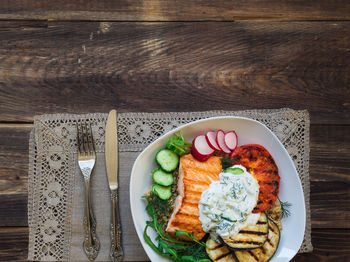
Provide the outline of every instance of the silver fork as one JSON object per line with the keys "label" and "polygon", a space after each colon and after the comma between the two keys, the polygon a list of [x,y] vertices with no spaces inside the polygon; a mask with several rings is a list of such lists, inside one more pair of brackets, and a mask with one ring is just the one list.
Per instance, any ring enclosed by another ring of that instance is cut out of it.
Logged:
{"label": "silver fork", "polygon": [[99,253],[100,245],[96,232],[96,221],[93,212],[91,203],[90,192],[90,178],[93,168],[95,164],[96,158],[94,143],[92,132],[91,125],[87,126],[86,121],[84,124],[80,123],[80,125],[76,124],[77,133],[78,161],[79,166],[84,179],[85,185],[85,207],[84,224],[85,236],[84,240],[83,245],[84,250],[89,260],[90,261],[94,261]]}

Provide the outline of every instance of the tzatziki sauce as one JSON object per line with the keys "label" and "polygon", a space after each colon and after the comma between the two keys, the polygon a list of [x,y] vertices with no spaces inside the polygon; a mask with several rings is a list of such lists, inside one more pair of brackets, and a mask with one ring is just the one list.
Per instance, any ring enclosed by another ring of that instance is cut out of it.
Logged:
{"label": "tzatziki sauce", "polygon": [[256,214],[252,213],[253,208],[256,206],[259,193],[259,185],[256,179],[241,165],[235,165],[223,171],[219,176],[220,180],[212,182],[207,190],[202,193],[199,203],[199,220],[201,221],[203,230],[210,233],[213,238],[217,240],[219,236],[223,238],[236,235],[241,229],[249,225],[254,225],[257,223],[260,214]]}

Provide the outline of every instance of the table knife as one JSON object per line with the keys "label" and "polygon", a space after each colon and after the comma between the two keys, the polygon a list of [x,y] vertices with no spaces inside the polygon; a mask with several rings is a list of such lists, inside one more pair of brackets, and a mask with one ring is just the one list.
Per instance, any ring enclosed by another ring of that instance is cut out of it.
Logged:
{"label": "table knife", "polygon": [[121,243],[121,232],[120,219],[118,205],[118,144],[117,121],[117,111],[112,109],[109,113],[106,126],[105,137],[105,152],[106,168],[109,186],[111,197],[111,238],[110,257],[112,261],[121,261],[123,254]]}

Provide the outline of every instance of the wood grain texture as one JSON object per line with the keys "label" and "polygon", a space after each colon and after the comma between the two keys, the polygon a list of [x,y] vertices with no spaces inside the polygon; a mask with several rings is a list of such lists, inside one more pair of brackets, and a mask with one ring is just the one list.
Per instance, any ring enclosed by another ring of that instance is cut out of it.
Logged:
{"label": "wood grain texture", "polygon": [[195,0],[191,1],[181,0],[176,1],[162,0],[123,0],[119,1],[109,0],[100,1],[96,0],[92,1],[85,0],[79,1],[60,0],[54,1],[16,0],[6,1],[1,5],[0,14],[0,19],[11,19],[44,20],[50,19],[57,20],[67,20],[132,21],[205,21],[209,20],[220,21],[259,20],[289,21],[302,20],[348,20],[350,17],[350,5],[349,1],[343,0],[335,0],[331,1],[323,0],[282,1],[274,0],[234,0],[236,1],[224,0],[213,1],[205,0]]}
{"label": "wood grain texture", "polygon": [[350,229],[350,183],[340,182],[330,182],[311,182],[311,190],[310,197],[312,228],[345,228]]}
{"label": "wood grain texture", "polygon": [[0,227],[7,227],[28,226],[27,210],[27,206],[28,196],[26,191],[22,193],[10,194],[0,194],[0,202],[1,200],[0,209]]}
{"label": "wood grain texture", "polygon": [[[311,253],[297,255],[292,261],[294,262],[305,261],[340,262],[344,262],[349,261],[348,258],[350,247],[350,243],[348,240],[350,237],[350,230],[336,229],[313,229],[312,234],[312,242],[314,246],[314,251]],[[20,261],[26,260],[27,256],[28,242],[28,228],[24,227],[2,227],[0,230],[0,261]]]}
{"label": "wood grain texture", "polygon": [[29,133],[32,125],[0,124],[0,195],[13,195],[27,193],[28,160],[28,153]]}
{"label": "wood grain texture", "polygon": [[349,239],[350,237],[350,230],[348,229],[344,230],[340,229],[312,229],[312,242],[314,247],[314,251],[312,253],[300,254],[295,257],[292,261],[294,262],[298,261],[307,261],[311,262],[318,261],[327,262],[325,261],[334,262],[342,262],[349,261],[349,257],[350,243]]}
{"label": "wood grain texture", "polygon": [[58,112],[70,112],[81,113],[99,111],[106,112],[113,108],[118,108],[120,112],[131,111],[199,111],[215,109],[233,110],[263,108],[278,108],[287,106],[297,109],[309,109],[313,124],[350,124],[350,22],[236,23],[181,23],[143,23],[27,22],[0,22],[0,105],[0,121],[31,121],[35,114]]}
{"label": "wood grain texture", "polygon": [[10,261],[25,260],[27,259],[28,247],[29,229],[26,227],[0,227],[0,261]]}
{"label": "wood grain texture", "polygon": [[325,182],[330,181],[334,181],[350,183],[350,126],[340,125],[310,125],[310,177],[311,181],[321,181]]}

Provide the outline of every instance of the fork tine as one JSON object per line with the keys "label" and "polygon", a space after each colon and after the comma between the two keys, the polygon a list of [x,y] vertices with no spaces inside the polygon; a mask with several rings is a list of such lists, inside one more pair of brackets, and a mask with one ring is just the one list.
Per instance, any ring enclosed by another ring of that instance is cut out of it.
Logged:
{"label": "fork tine", "polygon": [[82,136],[83,143],[81,144],[83,144],[83,148],[84,154],[86,157],[89,153],[89,151],[87,145],[86,131],[85,131],[82,122],[80,125]]}
{"label": "fork tine", "polygon": [[91,124],[89,121],[90,136],[91,141],[90,139],[92,150],[92,154],[95,154],[95,149],[93,136]]}
{"label": "fork tine", "polygon": [[90,155],[92,151],[90,145],[90,141],[89,132],[86,121],[84,123],[85,134],[86,138],[86,144],[88,155]]}
{"label": "fork tine", "polygon": [[76,138],[77,143],[78,155],[82,154],[81,153],[81,146],[80,139],[79,135],[80,136],[79,132],[78,123],[76,123],[76,129],[77,133]]}

